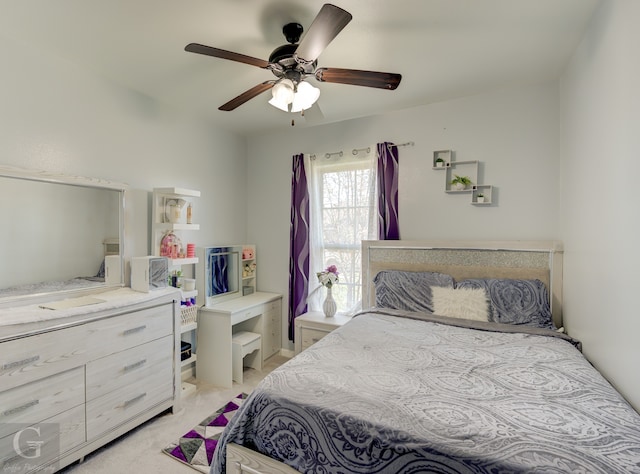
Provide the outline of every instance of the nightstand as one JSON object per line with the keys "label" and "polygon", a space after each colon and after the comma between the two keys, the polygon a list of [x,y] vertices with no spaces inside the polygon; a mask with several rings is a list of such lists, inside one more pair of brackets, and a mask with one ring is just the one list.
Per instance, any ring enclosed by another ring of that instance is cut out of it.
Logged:
{"label": "nightstand", "polygon": [[295,354],[299,354],[303,350],[309,347],[334,330],[351,320],[351,316],[337,314],[332,317],[327,317],[321,312],[312,312],[303,313],[295,319]]}

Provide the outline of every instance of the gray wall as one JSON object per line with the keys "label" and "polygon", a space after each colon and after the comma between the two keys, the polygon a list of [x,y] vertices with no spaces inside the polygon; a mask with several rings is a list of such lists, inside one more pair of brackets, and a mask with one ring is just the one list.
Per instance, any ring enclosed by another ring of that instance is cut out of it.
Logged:
{"label": "gray wall", "polygon": [[639,131],[640,89],[640,63],[637,50],[640,38],[637,20],[640,16],[640,2],[617,0],[603,2],[561,81],[563,150],[562,163],[561,236],[565,244],[565,323],[571,333],[583,341],[585,355],[636,408],[640,410],[640,381],[637,365],[640,360],[640,346],[637,339],[640,329],[636,298],[640,281],[640,242],[638,178],[640,174],[640,135]]}

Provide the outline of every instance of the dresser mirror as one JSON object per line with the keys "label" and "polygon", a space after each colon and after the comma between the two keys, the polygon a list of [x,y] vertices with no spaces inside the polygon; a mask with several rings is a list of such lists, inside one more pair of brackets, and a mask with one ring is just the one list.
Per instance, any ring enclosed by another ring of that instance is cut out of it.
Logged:
{"label": "dresser mirror", "polygon": [[0,305],[5,306],[15,303],[28,303],[36,296],[41,300],[50,296],[54,299],[89,289],[101,289],[111,286],[123,286],[124,191],[127,185],[89,178],[59,175],[16,168],[0,166],[0,213],[3,223],[0,238],[0,260],[2,267],[0,274]]}

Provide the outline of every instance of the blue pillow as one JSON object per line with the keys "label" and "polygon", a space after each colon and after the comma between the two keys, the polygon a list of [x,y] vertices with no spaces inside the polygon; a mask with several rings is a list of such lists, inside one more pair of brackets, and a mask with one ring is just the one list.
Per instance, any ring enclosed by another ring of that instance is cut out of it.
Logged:
{"label": "blue pillow", "polygon": [[376,295],[376,307],[413,311],[425,311],[433,313],[433,306],[431,286],[454,288],[454,281],[452,276],[446,274],[434,272],[389,271],[385,270],[378,273],[374,279]]}
{"label": "blue pillow", "polygon": [[456,283],[457,288],[484,288],[490,300],[489,321],[508,324],[525,325],[549,329],[555,329],[552,318],[547,288],[541,280],[493,279],[468,279]]}

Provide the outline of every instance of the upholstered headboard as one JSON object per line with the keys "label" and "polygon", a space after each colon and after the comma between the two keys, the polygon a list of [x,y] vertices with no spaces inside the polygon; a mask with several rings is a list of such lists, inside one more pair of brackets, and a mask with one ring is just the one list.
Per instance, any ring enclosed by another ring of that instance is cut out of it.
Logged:
{"label": "upholstered headboard", "polygon": [[555,241],[408,241],[398,240],[396,241],[362,241],[363,290],[363,308],[373,307],[375,303],[375,288],[372,279],[383,270],[431,271],[449,274],[457,281],[472,278],[540,279],[546,286],[550,296],[550,302],[554,323],[558,327],[562,327],[562,243]]}

